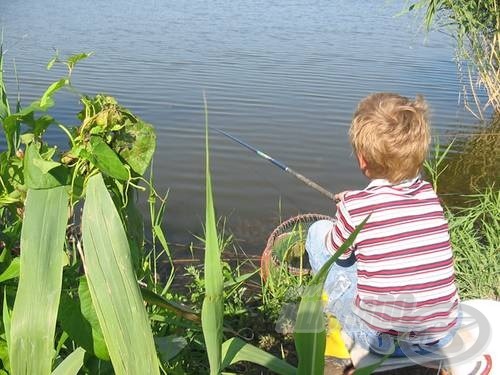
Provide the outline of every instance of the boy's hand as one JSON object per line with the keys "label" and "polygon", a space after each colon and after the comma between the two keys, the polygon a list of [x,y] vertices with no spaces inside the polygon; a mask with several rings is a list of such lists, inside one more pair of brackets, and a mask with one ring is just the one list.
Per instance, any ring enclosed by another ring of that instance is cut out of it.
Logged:
{"label": "boy's hand", "polygon": [[345,194],[349,191],[345,191],[335,194],[335,202],[338,203],[339,203],[339,202],[344,200],[344,198]]}

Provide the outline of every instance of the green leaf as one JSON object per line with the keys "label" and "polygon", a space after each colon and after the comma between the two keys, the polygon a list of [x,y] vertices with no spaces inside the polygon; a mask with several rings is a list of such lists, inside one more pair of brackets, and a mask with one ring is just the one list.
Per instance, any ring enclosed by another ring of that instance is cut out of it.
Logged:
{"label": "green leaf", "polygon": [[168,335],[170,336],[158,337],[155,338],[155,342],[159,353],[161,357],[164,362],[168,362],[169,361],[179,354],[181,350],[187,346],[187,340],[183,337],[172,335]]}
{"label": "green leaf", "polygon": [[38,136],[42,135],[45,131],[51,124],[55,122],[54,118],[52,116],[48,115],[43,115],[38,118],[39,119],[35,119],[31,122],[27,124],[32,127],[34,135]]}
{"label": "green leaf", "polygon": [[322,374],[324,371],[324,355],[326,339],[325,325],[322,300],[321,302],[321,297],[325,280],[332,265],[353,243],[356,237],[363,227],[369,218],[369,214],[340,247],[336,253],[326,262],[313,278],[303,293],[297,314],[297,318],[294,330],[295,344],[299,361],[298,374]]}
{"label": "green leaf", "polygon": [[133,123],[129,120],[127,120],[123,129],[117,133],[116,140],[114,144],[120,155],[130,166],[137,174],[142,175],[144,174],[152,159],[156,145],[156,136],[153,128],[150,124],[140,121]]}
{"label": "green leaf", "polygon": [[66,231],[69,197],[65,187],[57,187],[52,189],[42,190],[28,190],[21,234],[20,277],[11,322],[10,345],[9,349],[12,369],[13,374],[50,374],[54,352],[54,338],[57,314],[61,290],[63,262],[63,249]]}
{"label": "green leaf", "polygon": [[82,366],[84,360],[85,350],[81,348],[78,348],[74,351],[67,357],[59,365],[52,373],[52,375],[76,375]]}
{"label": "green leaf", "polygon": [[93,348],[93,352],[99,359],[109,360],[109,355],[96,312],[92,303],[90,292],[86,278],[81,277],[78,292],[79,296],[81,313],[85,320],[90,323],[92,332]]}
{"label": "green leaf", "polygon": [[109,176],[123,181],[129,179],[129,173],[117,155],[100,136],[91,136],[90,142],[91,146],[91,155],[92,161],[100,171]]}
{"label": "green leaf", "polygon": [[62,327],[75,342],[87,352],[95,355],[99,358],[105,360],[109,360],[109,356],[100,325],[95,311],[93,307],[86,279],[84,277],[80,279],[78,298],[71,298],[68,294],[63,294],[59,310],[59,319]]}
{"label": "green leaf", "polygon": [[248,361],[263,366],[272,371],[278,374],[285,375],[293,375],[297,373],[297,369],[295,367],[265,351],[250,344],[245,342],[239,338],[232,338],[223,343],[222,348],[223,361],[222,363],[221,370],[235,363],[242,361]]}
{"label": "green leaf", "polygon": [[[1,366],[5,369],[10,371],[10,363],[7,342],[1,339],[0,340],[0,360],[3,366]],[[0,375],[2,375],[2,370],[0,370]],[[8,374],[8,373],[4,371],[3,374]]]}
{"label": "green leaf", "polygon": [[94,53],[92,52],[88,52],[90,53],[83,53],[75,54],[71,56],[67,59],[67,63],[68,67],[70,70],[74,69],[75,65],[80,61],[89,57]]}
{"label": "green leaf", "polygon": [[134,194],[131,190],[128,195],[127,204],[125,208],[126,221],[126,231],[131,251],[134,269],[138,268],[144,249],[144,221],[141,213],[134,202]]}
{"label": "green leaf", "polygon": [[53,66],[59,59],[59,52],[60,51],[56,50],[54,55],[49,61],[47,64],[46,69],[49,70],[53,67]]}
{"label": "green leaf", "polygon": [[118,213],[110,195],[105,185],[101,173],[89,178],[86,199],[83,210],[82,221],[82,232],[84,249],[83,262],[92,301],[96,311],[114,369],[117,375],[132,374],[159,374],[159,366],[149,321],[132,266],[130,251],[125,231]]}
{"label": "green leaf", "polygon": [[7,268],[0,276],[0,282],[4,282],[11,279],[15,278],[19,276],[20,268],[20,259],[21,258],[17,257],[12,260]]}
{"label": "green leaf", "polygon": [[6,341],[5,342],[5,348],[7,352],[2,360],[4,368],[10,372],[11,368],[10,367],[10,361],[8,351],[9,346],[10,348],[10,343],[11,321],[11,310],[7,302],[7,297],[6,288],[4,288],[3,299],[3,303],[2,320],[4,327],[4,332]]}
{"label": "green leaf", "polygon": [[388,354],[383,356],[380,360],[372,364],[355,370],[353,375],[369,375],[375,372],[391,355],[392,354]]}
{"label": "green leaf", "polygon": [[34,158],[32,161],[34,165],[35,166],[44,174],[48,173],[53,169],[61,165],[60,163],[52,161],[53,160],[46,160],[42,158]]}
{"label": "green leaf", "polygon": [[69,82],[68,78],[63,78],[58,81],[51,84],[47,89],[42,96],[40,100],[40,107],[44,109],[47,109],[53,105],[53,101],[51,100],[54,93],[61,89],[63,87],[69,84]]}
{"label": "green leaf", "polygon": [[178,316],[196,323],[200,323],[200,317],[192,310],[187,307],[175,302],[176,301],[170,301],[161,296],[146,288],[141,288],[141,293],[145,301],[149,304],[157,306],[165,309],[170,311],[174,313]]}
{"label": "green leaf", "polygon": [[24,180],[28,188],[35,189],[47,189],[67,184],[69,177],[69,173],[67,168],[52,161],[43,159],[40,154],[37,147],[34,143],[27,146],[24,159]]}
{"label": "green leaf", "polygon": [[8,151],[9,155],[14,155],[16,146],[15,142],[17,135],[19,132],[20,122],[18,116],[14,115],[10,115],[5,117],[3,123],[3,127],[5,134],[7,142]]}
{"label": "green leaf", "polygon": [[205,295],[202,307],[202,326],[205,343],[210,366],[210,374],[219,374],[221,367],[221,350],[223,331],[223,315],[224,311],[223,302],[223,277],[217,233],[210,172],[208,137],[208,114],[206,100],[205,101],[205,136],[206,158],[206,212],[205,235],[205,256],[204,265]]}
{"label": "green leaf", "polygon": [[4,82],[3,75],[3,40],[0,40],[0,120],[3,121],[6,117],[10,115],[10,111],[6,89]]}

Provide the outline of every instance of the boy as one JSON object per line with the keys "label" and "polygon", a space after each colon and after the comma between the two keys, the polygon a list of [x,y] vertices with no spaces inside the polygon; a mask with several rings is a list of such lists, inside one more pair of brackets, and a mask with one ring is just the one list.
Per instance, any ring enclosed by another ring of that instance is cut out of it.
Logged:
{"label": "boy", "polygon": [[360,169],[372,181],[365,189],[338,194],[336,221],[320,221],[312,225],[309,231],[306,246],[313,271],[317,272],[327,259],[332,256],[354,230],[367,216],[372,215],[351,246],[339,259],[330,271],[325,284],[325,292],[329,295],[326,309],[340,321],[343,331],[361,346],[382,353],[393,352],[395,341],[403,340],[412,344],[431,344],[444,339],[456,324],[459,301],[455,284],[452,255],[447,224],[438,198],[429,183],[422,180],[419,173],[428,150],[430,135],[426,104],[420,96],[414,101],[396,94],[378,93],[361,100],[353,117],[349,135]]}

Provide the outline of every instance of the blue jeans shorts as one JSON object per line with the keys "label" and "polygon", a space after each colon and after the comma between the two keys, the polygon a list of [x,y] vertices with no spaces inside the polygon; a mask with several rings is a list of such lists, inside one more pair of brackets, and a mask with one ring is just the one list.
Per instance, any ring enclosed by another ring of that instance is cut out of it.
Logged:
{"label": "blue jeans shorts", "polygon": [[[357,271],[356,264],[348,267],[343,267],[334,263],[330,269],[324,285],[324,290],[329,297],[325,306],[325,311],[338,319],[342,326],[343,331],[350,337],[366,349],[373,345],[379,345],[378,332],[368,327],[364,321],[352,312],[352,308],[356,294],[357,278]],[[317,273],[320,269],[333,254],[326,249],[325,239],[326,235],[331,229],[335,222],[327,220],[321,220],[312,224],[309,229],[306,241],[306,248],[313,273]]]}

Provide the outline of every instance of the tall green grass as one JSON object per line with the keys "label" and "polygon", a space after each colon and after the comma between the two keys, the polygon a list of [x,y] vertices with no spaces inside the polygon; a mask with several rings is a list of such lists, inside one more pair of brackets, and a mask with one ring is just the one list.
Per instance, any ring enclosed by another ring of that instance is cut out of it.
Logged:
{"label": "tall green grass", "polygon": [[467,208],[455,208],[447,210],[452,246],[454,252],[456,276],[460,294],[463,299],[483,298],[500,300],[500,193],[498,189],[490,188],[479,194],[468,196],[476,202]]}
{"label": "tall green grass", "polygon": [[[481,298],[500,299],[500,191],[497,186],[493,185],[473,194],[455,195],[453,200],[448,197],[447,201],[459,201],[460,206],[450,205],[445,205],[445,213],[449,223],[449,229],[455,262],[456,277],[460,294],[463,299]],[[436,147],[433,154],[424,165],[426,173],[432,181],[435,190],[439,191],[448,182],[446,174],[450,165],[449,160],[452,143],[446,147]],[[454,164],[456,159],[451,159]]]}

